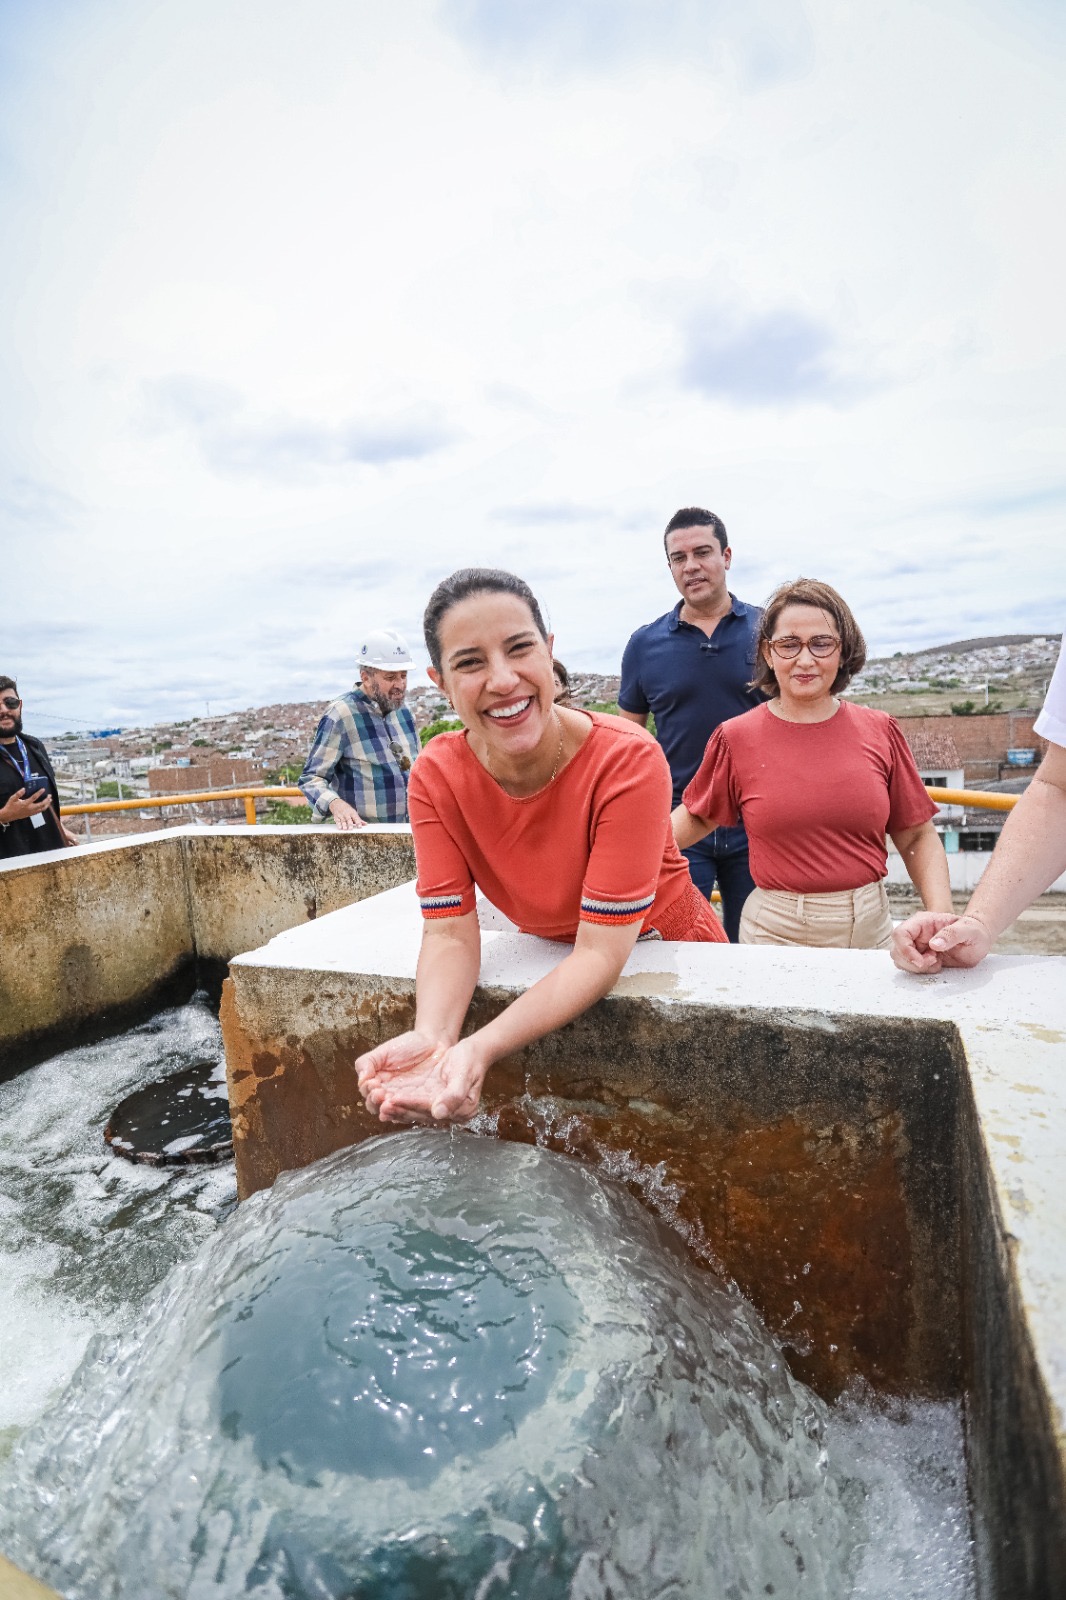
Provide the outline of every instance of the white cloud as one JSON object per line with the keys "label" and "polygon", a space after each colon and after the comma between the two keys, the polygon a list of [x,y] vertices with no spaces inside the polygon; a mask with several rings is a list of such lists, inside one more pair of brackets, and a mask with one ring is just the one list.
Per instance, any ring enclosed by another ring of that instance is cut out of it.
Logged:
{"label": "white cloud", "polygon": [[0,201],[9,224],[0,270],[1,536],[20,615],[7,615],[1,670],[15,670],[36,702],[94,720],[330,692],[349,679],[357,634],[386,621],[415,637],[432,582],[459,564],[510,564],[541,587],[568,665],[615,667],[629,630],[672,603],[660,530],[678,504],[708,504],[727,521],[738,592],[751,599],[798,571],[835,581],[855,604],[874,648],[1062,623],[1066,604],[1061,447],[1064,420],[1061,31],[1042,8],[906,2],[886,11],[767,3],[736,20],[703,0],[631,4],[324,0],[297,14],[277,0],[155,7],[100,0],[95,5],[15,12],[0,95]]}

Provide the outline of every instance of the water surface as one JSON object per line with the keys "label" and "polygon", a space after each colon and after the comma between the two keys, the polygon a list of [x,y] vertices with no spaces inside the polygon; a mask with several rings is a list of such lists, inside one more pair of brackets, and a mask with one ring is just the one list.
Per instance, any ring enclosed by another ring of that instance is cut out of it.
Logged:
{"label": "water surface", "polygon": [[247,1203],[178,1267],[122,1339],[99,1339],[58,1405],[16,1449],[3,1490],[0,1544],[70,1597],[242,1595],[400,1600],[405,1596],[737,1600],[774,1594],[952,1600],[972,1594],[957,1416],[949,1406],[888,1414],[858,1397],[832,1412],[793,1378],[753,1308],[712,1274],[694,1268],[677,1239],[613,1180],[563,1157],[462,1132],[417,1131],[374,1140],[290,1175]]}

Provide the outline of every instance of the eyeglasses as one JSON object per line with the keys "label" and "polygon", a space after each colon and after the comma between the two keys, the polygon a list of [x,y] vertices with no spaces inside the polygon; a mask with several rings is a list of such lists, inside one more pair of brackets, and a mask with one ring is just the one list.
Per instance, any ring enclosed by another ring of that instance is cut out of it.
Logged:
{"label": "eyeglasses", "polygon": [[22,703],[20,698],[9,696],[0,697],[0,706],[8,710],[16,710]]}
{"label": "eyeglasses", "polygon": [[809,650],[810,654],[816,658],[827,658],[840,648],[840,640],[832,636],[825,635],[812,637],[808,640],[802,640],[795,636],[786,636],[769,641],[770,648],[779,658],[787,660],[796,659],[805,647]]}
{"label": "eyeglasses", "polygon": [[401,771],[407,772],[412,765],[411,758],[408,751],[403,748],[397,740],[389,740],[389,746],[391,751],[396,759]]}

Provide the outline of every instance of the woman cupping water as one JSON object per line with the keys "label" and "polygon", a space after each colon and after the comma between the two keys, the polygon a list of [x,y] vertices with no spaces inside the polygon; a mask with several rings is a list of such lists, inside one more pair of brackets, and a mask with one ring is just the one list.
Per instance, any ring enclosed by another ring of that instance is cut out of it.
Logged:
{"label": "woman cupping water", "polygon": [[[670,773],[658,744],[620,719],[556,705],[551,645],[537,601],[522,579],[494,569],[462,569],[437,587],[425,611],[424,630],[433,681],[446,692],[465,730],[437,735],[412,768],[409,799],[424,927],[418,966],[415,1028],[358,1059],[357,1068],[363,1099],[385,1122],[468,1118],[476,1111],[485,1074],[494,1062],[575,1018],[611,990],[638,938],[726,942],[721,925],[693,884],[670,831]],[[480,941],[475,886],[524,932],[574,944],[566,958],[490,1023],[460,1041],[460,1033],[479,973]]]}

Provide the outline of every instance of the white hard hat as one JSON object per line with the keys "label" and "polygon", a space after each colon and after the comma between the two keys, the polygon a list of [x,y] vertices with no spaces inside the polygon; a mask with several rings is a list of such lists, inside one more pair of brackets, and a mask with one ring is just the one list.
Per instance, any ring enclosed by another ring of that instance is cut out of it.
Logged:
{"label": "white hard hat", "polygon": [[358,666],[388,671],[405,671],[414,665],[404,638],[394,629],[379,629],[367,635],[358,652]]}

